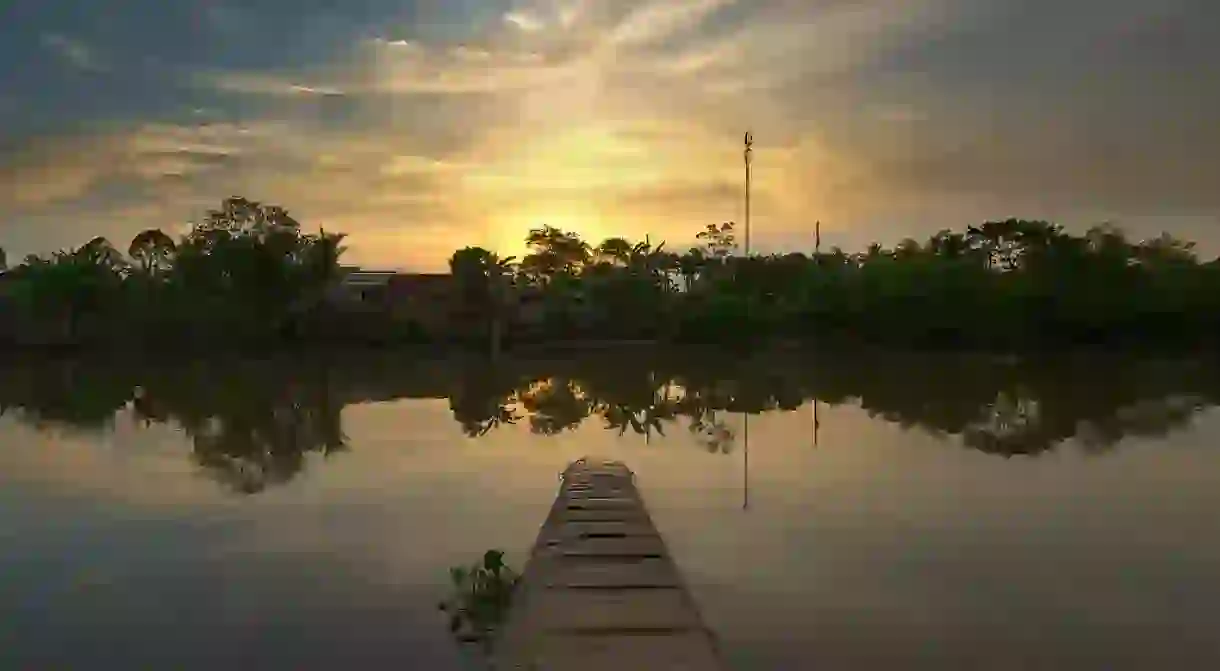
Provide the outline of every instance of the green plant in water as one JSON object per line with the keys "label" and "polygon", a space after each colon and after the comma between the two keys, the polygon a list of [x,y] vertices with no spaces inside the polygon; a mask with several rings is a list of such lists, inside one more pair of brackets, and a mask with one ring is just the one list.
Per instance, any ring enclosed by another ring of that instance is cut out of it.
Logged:
{"label": "green plant in water", "polygon": [[452,593],[448,599],[439,603],[438,608],[449,616],[449,629],[460,644],[479,644],[489,652],[495,633],[506,617],[513,593],[520,576],[504,563],[504,552],[499,550],[487,550],[481,561],[469,566],[458,566],[450,568],[450,576]]}

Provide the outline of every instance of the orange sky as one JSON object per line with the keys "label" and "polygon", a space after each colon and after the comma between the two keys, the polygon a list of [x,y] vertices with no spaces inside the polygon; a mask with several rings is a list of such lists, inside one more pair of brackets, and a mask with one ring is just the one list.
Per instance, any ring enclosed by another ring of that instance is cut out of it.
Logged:
{"label": "orange sky", "polygon": [[[760,251],[810,248],[814,221],[822,220],[824,244],[852,248],[1008,216],[1056,219],[1075,227],[1113,218],[1139,238],[1165,229],[1201,241],[1204,251],[1219,252],[1215,115],[1218,96],[1198,84],[1216,72],[1200,51],[1211,47],[1192,27],[1213,11],[1187,0],[1076,2],[1069,11],[1048,0],[764,0],[545,0],[436,3],[373,0],[359,20],[336,8],[299,18],[285,2],[257,10],[226,2],[201,2],[196,24],[210,30],[207,56],[176,57],[173,40],[147,46],[175,68],[127,59],[113,36],[89,36],[83,3],[80,28],[30,8],[30,61],[45,69],[39,91],[0,94],[0,121],[11,120],[9,141],[0,145],[0,243],[14,256],[109,236],[120,246],[148,225],[173,230],[231,193],[283,205],[308,225],[350,233],[348,263],[427,270],[442,268],[451,250],[470,243],[517,255],[528,228],[546,223],[577,231],[593,242],[613,234],[685,246],[704,224],[742,218],[742,133],[755,133],[754,240]],[[278,20],[286,40],[256,60],[234,26]],[[95,87],[76,115],[50,103],[84,86]],[[41,124],[33,117],[39,103],[57,111]],[[112,20],[139,23],[135,11]]]}

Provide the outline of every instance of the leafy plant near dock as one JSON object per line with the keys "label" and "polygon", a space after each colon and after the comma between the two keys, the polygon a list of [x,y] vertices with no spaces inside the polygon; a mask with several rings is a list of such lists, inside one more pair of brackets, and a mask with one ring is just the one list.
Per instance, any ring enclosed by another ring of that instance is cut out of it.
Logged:
{"label": "leafy plant near dock", "polygon": [[451,596],[438,604],[439,609],[447,614],[449,629],[459,643],[480,645],[485,651],[490,651],[495,635],[504,621],[520,576],[504,563],[504,552],[497,550],[487,550],[481,561],[468,566],[455,566],[450,569]]}

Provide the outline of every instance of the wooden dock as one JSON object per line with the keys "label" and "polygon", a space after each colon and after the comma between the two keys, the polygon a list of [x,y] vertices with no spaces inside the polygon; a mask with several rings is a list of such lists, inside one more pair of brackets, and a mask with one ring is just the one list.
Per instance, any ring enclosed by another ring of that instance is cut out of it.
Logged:
{"label": "wooden dock", "polygon": [[539,534],[515,594],[507,622],[497,642],[494,658],[496,671],[516,670],[549,671],[631,669],[642,671],[723,671],[714,636],[705,625],[635,486],[633,473],[621,463],[586,459],[572,463],[562,475],[558,496]]}

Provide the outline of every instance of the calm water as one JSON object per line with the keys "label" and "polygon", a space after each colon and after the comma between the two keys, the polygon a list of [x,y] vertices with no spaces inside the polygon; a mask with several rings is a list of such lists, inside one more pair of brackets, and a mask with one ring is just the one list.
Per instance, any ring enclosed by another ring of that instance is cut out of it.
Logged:
{"label": "calm water", "polygon": [[368,661],[405,668],[461,668],[463,663],[436,608],[450,567],[502,546],[518,568],[555,495],[558,471],[585,453],[621,459],[635,470],[651,511],[735,669],[1027,669],[1220,668],[1215,616],[1220,600],[1220,423],[1220,373],[1211,362],[1083,358],[1035,363],[964,357],[829,352],[756,355],[691,350],[675,353],[636,351],[508,359],[499,364],[382,354],[154,366],[121,361],[5,364],[0,376],[0,668],[317,668]]}

